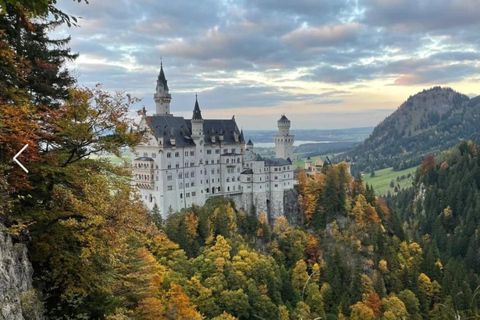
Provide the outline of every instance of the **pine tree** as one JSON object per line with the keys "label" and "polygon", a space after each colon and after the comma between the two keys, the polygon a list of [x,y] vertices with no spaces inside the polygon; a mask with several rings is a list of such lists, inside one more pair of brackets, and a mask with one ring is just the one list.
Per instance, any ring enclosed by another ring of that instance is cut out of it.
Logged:
{"label": "pine tree", "polygon": [[160,229],[163,225],[163,219],[159,208],[157,204],[155,203],[152,209],[150,214],[150,218],[155,225]]}

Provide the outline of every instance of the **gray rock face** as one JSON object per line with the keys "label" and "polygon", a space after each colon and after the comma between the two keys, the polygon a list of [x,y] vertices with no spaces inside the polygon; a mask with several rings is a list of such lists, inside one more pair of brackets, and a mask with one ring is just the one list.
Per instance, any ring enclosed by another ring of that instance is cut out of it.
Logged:
{"label": "gray rock face", "polygon": [[43,319],[41,304],[32,285],[32,279],[33,269],[27,257],[27,247],[23,244],[14,244],[11,237],[4,232],[5,228],[0,222],[0,320],[4,320]]}
{"label": "gray rock face", "polygon": [[291,189],[289,190],[285,190],[284,193],[284,214],[290,224],[297,224],[298,222],[299,209],[298,194],[296,190],[295,189]]}

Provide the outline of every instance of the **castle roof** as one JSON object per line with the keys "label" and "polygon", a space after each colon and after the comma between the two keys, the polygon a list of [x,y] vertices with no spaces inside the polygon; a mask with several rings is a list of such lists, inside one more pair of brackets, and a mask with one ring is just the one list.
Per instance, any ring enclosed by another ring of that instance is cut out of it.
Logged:
{"label": "castle roof", "polygon": [[193,112],[192,120],[203,120],[200,108],[199,106],[197,96],[196,99],[195,104]]}
{"label": "castle roof", "polygon": [[290,120],[284,115],[286,114],[282,114],[281,118],[277,121],[279,122],[283,122],[285,121],[290,122]]}
{"label": "castle roof", "polygon": [[246,169],[241,172],[241,174],[253,174],[253,170],[249,168],[250,169]]}
{"label": "castle roof", "polygon": [[163,86],[165,90],[169,90],[167,83],[167,82],[163,69],[163,63],[161,63],[161,68],[158,77],[157,82],[157,86],[161,85],[162,86]]}
{"label": "castle roof", "polygon": [[154,161],[154,159],[149,157],[139,157],[133,160],[137,161]]}
{"label": "castle roof", "polygon": [[315,162],[315,166],[323,166],[324,164],[323,160],[319,157]]}
{"label": "castle roof", "polygon": [[[179,147],[188,146],[195,146],[194,142],[191,138],[191,124],[182,117],[170,116],[156,115],[147,117],[147,123],[154,133],[157,139],[161,137],[165,138],[164,141],[164,146],[167,147],[175,146]],[[175,139],[175,145],[171,144],[170,139]]]}
{"label": "castle roof", "polygon": [[248,142],[247,145],[248,146],[253,146],[253,143],[250,138]]}
{"label": "castle roof", "polygon": [[291,165],[291,161],[289,159],[277,158],[266,158],[265,161],[265,165],[268,166],[278,166]]}

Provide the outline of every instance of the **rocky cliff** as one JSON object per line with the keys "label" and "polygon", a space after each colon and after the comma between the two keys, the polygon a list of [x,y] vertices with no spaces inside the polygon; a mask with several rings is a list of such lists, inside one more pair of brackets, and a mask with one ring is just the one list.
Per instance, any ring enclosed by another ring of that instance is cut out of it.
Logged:
{"label": "rocky cliff", "polygon": [[43,319],[41,304],[32,285],[32,279],[33,269],[27,257],[27,249],[24,244],[14,243],[9,235],[5,233],[5,227],[0,222],[0,320]]}

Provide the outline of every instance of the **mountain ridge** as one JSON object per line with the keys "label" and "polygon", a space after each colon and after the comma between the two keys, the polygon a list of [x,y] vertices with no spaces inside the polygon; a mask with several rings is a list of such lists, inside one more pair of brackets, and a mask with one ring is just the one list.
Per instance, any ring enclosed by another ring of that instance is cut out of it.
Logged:
{"label": "mountain ridge", "polygon": [[[377,125],[370,136],[362,143],[345,154],[352,160],[352,168],[355,173],[367,170],[376,170],[391,167],[397,170],[419,165],[425,155],[438,153],[454,146],[461,140],[469,139],[480,143],[480,128],[477,124],[480,119],[480,96],[471,98],[450,88],[437,86],[420,92],[410,97],[404,102],[390,115]],[[343,159],[338,157],[334,160],[340,161],[344,159],[346,155],[342,155]]]}

